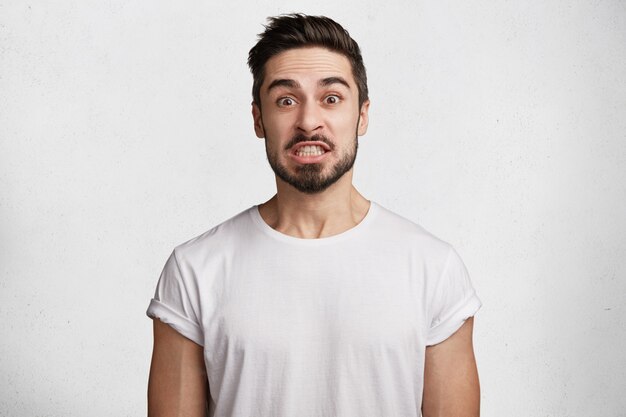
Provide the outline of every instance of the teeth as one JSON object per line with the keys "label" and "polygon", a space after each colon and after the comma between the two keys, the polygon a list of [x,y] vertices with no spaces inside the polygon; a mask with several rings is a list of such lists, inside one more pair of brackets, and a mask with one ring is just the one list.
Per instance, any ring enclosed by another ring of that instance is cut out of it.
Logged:
{"label": "teeth", "polygon": [[299,156],[317,156],[321,155],[325,152],[321,146],[313,145],[314,146],[308,145],[306,146],[300,147],[296,153]]}

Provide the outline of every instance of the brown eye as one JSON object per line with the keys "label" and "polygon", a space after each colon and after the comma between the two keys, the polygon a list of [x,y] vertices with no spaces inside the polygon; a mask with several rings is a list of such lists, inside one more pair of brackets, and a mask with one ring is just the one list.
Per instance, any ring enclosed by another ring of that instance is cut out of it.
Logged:
{"label": "brown eye", "polygon": [[288,97],[285,97],[278,100],[278,105],[281,106],[291,106],[294,104],[294,100],[293,99]]}
{"label": "brown eye", "polygon": [[325,100],[327,104],[335,104],[339,102],[339,97],[335,95],[329,95],[331,96],[327,96]]}

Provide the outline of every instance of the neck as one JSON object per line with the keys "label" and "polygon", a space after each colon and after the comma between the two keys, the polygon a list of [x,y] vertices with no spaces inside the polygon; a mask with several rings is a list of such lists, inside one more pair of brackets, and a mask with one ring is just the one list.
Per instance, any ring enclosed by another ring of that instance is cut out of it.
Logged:
{"label": "neck", "polygon": [[356,226],[366,216],[371,203],[361,195],[352,184],[351,170],[345,174],[341,179],[322,192],[314,194],[307,194],[300,192],[288,184],[277,178],[277,193],[270,199],[259,206],[259,212],[264,221],[275,230],[290,236],[307,239],[329,237],[346,231]]}

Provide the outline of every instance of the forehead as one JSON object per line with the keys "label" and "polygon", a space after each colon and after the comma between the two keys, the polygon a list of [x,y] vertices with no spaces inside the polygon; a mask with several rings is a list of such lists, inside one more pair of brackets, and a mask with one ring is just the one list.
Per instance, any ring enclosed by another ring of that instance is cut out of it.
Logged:
{"label": "forehead", "polygon": [[351,65],[347,57],[339,53],[320,47],[307,47],[303,48],[297,48],[288,50],[274,56],[267,61],[265,65],[264,87],[268,85],[275,79],[285,79],[304,80],[309,79],[316,82],[320,79],[331,76],[340,76],[347,80],[351,85],[355,84],[352,74]]}

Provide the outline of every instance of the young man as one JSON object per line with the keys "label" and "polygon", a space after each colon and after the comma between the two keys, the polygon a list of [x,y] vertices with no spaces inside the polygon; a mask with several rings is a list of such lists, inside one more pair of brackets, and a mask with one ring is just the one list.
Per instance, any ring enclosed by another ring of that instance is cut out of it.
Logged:
{"label": "young man", "polygon": [[460,257],[450,245],[432,236],[419,226],[364,198],[351,183],[359,136],[367,132],[369,103],[365,70],[358,45],[339,24],[325,17],[289,15],[272,18],[248,58],[254,80],[252,112],[256,135],[265,141],[267,157],[276,177],[277,193],[265,203],[253,206],[199,236],[176,247],[165,265],[147,313],[154,321],[154,347],[148,392],[149,416],[184,416],[300,417],[390,417],[479,416],[479,385],[472,344],[473,315],[481,306]]}

